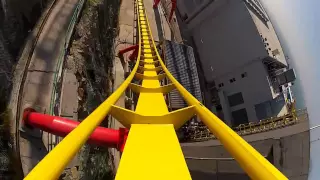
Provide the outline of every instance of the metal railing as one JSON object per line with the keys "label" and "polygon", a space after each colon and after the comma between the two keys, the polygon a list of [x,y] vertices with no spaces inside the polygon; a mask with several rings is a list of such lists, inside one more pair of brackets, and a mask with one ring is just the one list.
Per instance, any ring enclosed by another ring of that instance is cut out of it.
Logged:
{"label": "metal railing", "polygon": [[71,37],[74,31],[74,28],[86,1],[87,0],[79,0],[74,11],[71,19],[66,32],[65,34],[65,38],[63,40],[62,44],[64,45],[61,49],[59,54],[58,59],[56,70],[57,73],[55,73],[54,78],[54,84],[51,97],[51,101],[49,111],[50,109],[49,114],[52,115],[57,115],[59,114],[54,114],[54,103],[59,100],[59,93],[56,91],[60,88],[57,88],[60,83],[61,85],[62,77],[64,60],[66,59],[67,51],[68,50]]}
{"label": "metal railing", "polygon": [[[74,11],[66,32],[65,31],[65,36],[61,43],[63,44],[63,46],[60,50],[60,52],[58,56],[58,60],[55,72],[58,72],[54,74],[53,87],[51,95],[50,105],[48,114],[53,115],[59,115],[59,112],[55,112],[55,109],[59,109],[60,103],[60,92],[62,84],[63,67],[67,54],[71,37],[74,31],[75,26],[78,19],[83,8],[84,4],[87,0],[79,0]],[[49,137],[49,143],[48,147],[50,151],[60,140],[59,137],[52,134],[49,134],[48,139]]]}
{"label": "metal railing", "polygon": [[[245,124],[241,124],[238,126],[233,128],[234,131],[238,134],[242,136],[247,135],[258,133],[265,132],[277,129],[282,128],[296,124],[302,121],[306,121],[308,118],[307,109],[300,109],[296,111],[295,111],[280,117],[272,117],[267,119],[261,120],[258,122],[252,122]],[[217,139],[208,129],[204,128],[201,129],[203,130],[196,131],[191,135],[190,136],[190,140],[193,141],[204,141],[212,139]]]}

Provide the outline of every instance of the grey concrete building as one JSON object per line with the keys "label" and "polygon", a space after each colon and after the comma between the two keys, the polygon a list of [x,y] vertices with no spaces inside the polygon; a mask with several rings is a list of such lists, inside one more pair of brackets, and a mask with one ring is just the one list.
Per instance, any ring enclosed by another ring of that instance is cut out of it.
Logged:
{"label": "grey concrete building", "polygon": [[255,0],[192,0],[188,1],[178,1],[176,14],[179,25],[186,43],[193,46],[197,56],[200,72],[200,79],[203,79],[202,86],[204,93],[205,104],[222,119],[231,126],[236,126],[243,123],[258,121],[273,116],[280,116],[287,113],[287,109],[284,97],[282,91],[283,87],[279,85],[276,75],[286,69],[287,65],[284,54],[279,41],[271,23],[261,4]]}

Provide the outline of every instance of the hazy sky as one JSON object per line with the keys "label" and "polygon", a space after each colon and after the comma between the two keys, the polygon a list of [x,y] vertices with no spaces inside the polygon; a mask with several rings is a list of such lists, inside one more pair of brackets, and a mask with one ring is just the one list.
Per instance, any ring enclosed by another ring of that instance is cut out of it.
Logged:
{"label": "hazy sky", "polygon": [[[320,57],[320,0],[260,0],[265,8],[276,30],[286,54],[290,57],[289,63],[294,67],[300,81],[297,85],[301,84],[301,90],[299,95],[304,98],[306,106],[308,110],[310,122],[310,127],[320,125]],[[310,136],[311,146],[310,170],[309,179],[312,180],[316,180],[320,178],[320,139],[320,128],[317,128],[311,131],[311,138]]]}

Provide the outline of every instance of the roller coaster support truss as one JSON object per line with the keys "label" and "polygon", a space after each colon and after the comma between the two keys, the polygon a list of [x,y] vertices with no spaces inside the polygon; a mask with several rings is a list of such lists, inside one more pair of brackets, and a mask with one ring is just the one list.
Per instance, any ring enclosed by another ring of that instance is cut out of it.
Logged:
{"label": "roller coaster support truss", "polygon": [[[79,122],[57,116],[52,116],[45,114],[37,113],[34,109],[30,108],[25,108],[23,115],[23,127],[32,129],[36,128],[55,135],[62,137],[66,136],[80,124]],[[93,132],[89,138],[88,141],[89,144],[92,144],[106,147],[115,148],[121,152],[122,152],[127,138],[128,132],[127,128],[119,128],[119,130],[101,127],[97,127]]]}

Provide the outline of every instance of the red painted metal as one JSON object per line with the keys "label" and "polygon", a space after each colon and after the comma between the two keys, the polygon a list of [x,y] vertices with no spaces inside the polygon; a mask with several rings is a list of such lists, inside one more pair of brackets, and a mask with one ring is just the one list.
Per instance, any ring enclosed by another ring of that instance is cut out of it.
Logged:
{"label": "red painted metal", "polygon": [[177,1],[176,0],[172,0],[172,5],[169,17],[169,20],[170,22],[173,16],[174,11],[175,12]]}
{"label": "red painted metal", "polygon": [[128,136],[129,130],[125,128],[121,128],[119,129],[120,135],[120,140],[118,150],[121,152],[123,152],[125,146],[125,142],[126,142]]}
{"label": "red painted metal", "polygon": [[[174,11],[175,13],[177,1],[175,0],[171,0],[172,5],[171,10],[169,16],[169,21],[171,21],[173,16]],[[159,4],[160,0],[154,0],[153,8],[157,8],[158,4]]]}
{"label": "red painted metal", "polygon": [[118,54],[120,56],[121,56],[125,53],[130,51],[135,50],[139,48],[139,45],[134,45],[129,47],[128,47],[119,51]]}
{"label": "red painted metal", "polygon": [[118,53],[118,57],[119,57],[121,62],[124,67],[125,65],[125,63],[123,54],[130,51],[134,50],[134,52],[129,56],[129,60],[133,61],[134,59],[135,61],[137,54],[138,56],[138,51],[139,45],[134,45],[129,47],[128,47],[119,51]]}
{"label": "red painted metal", "polygon": [[153,8],[156,8],[158,5],[160,1],[161,0],[154,0]]}
{"label": "red painted metal", "polygon": [[[79,122],[56,116],[52,116],[35,112],[32,108],[27,108],[24,112],[23,117],[23,121],[26,126],[40,129],[47,132],[60,136],[64,137],[67,135],[80,124]],[[120,128],[119,130],[101,127],[97,127],[94,131],[89,138],[88,143],[103,146],[112,147],[117,149],[122,152],[127,136],[128,130],[124,128]]]}
{"label": "red painted metal", "polygon": [[135,49],[131,55],[129,56],[129,60],[134,61],[135,61],[136,57],[137,59],[138,53],[138,49]]}

